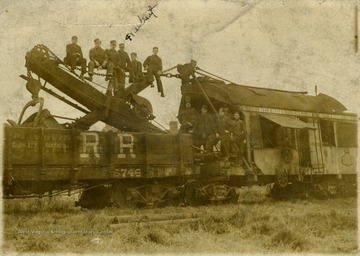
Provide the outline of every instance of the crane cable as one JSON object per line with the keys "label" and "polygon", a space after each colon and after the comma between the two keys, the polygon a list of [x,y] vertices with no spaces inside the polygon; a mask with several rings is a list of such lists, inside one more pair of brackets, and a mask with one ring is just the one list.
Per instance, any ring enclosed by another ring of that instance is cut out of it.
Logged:
{"label": "crane cable", "polygon": [[[196,67],[196,70],[199,70],[209,75],[211,75],[224,81],[228,82],[232,84],[238,84],[231,81],[221,77],[209,72],[202,69],[198,67]],[[196,71],[195,72],[202,75],[206,76],[208,75],[205,75]]]}
{"label": "crane cable", "polygon": [[150,120],[155,123],[165,130],[166,132],[170,134],[171,133],[170,130],[167,129],[161,124],[155,120]]}
{"label": "crane cable", "polygon": [[202,86],[195,75],[194,73],[193,75],[192,75],[194,79],[198,85],[202,92],[206,100],[209,104],[216,115],[217,117],[219,116],[218,113],[215,108],[211,101],[206,92],[203,88]]}

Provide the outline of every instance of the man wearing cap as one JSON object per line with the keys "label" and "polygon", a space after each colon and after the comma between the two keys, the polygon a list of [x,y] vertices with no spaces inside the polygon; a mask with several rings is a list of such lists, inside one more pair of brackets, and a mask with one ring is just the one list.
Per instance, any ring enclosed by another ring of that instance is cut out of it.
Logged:
{"label": "man wearing cap", "polygon": [[225,118],[229,119],[230,121],[232,119],[230,111],[230,108],[226,105],[225,105],[221,108],[224,110],[224,114]]}
{"label": "man wearing cap", "polygon": [[179,123],[180,121],[181,126],[179,130],[179,133],[191,133],[193,132],[193,128],[198,117],[198,113],[195,108],[192,107],[190,102],[186,102],[185,107],[180,113],[178,117]]}
{"label": "man wearing cap", "polygon": [[118,67],[119,65],[119,56],[117,51],[115,50],[117,45],[116,42],[116,40],[111,40],[110,43],[110,49],[105,50],[108,60],[108,62],[110,62],[114,64],[114,67]]}
{"label": "man wearing cap", "polygon": [[[119,71],[119,56],[117,51],[115,50],[117,45],[116,40],[111,40],[110,43],[110,49],[105,50],[108,60],[108,65],[109,65],[113,64],[114,68],[113,72],[114,76],[114,78],[116,78],[117,74]],[[114,93],[114,95],[117,95],[119,88],[117,79],[114,79],[113,78],[112,82]]]}
{"label": "man wearing cap", "polygon": [[89,53],[90,60],[89,65],[89,70],[88,72],[90,76],[90,80],[92,80],[93,72],[94,74],[94,69],[95,67],[101,70],[102,68],[107,69],[107,75],[105,80],[109,80],[109,78],[113,76],[113,74],[114,64],[110,62],[109,64],[108,59],[108,57],[104,49],[101,48],[101,42],[98,38],[94,40],[95,46],[95,47],[90,50]]}
{"label": "man wearing cap", "polygon": [[131,55],[131,60],[129,64],[128,65],[129,77],[129,81],[130,83],[135,82],[140,82],[143,78],[142,67],[141,62],[137,60],[137,54],[134,52],[132,52]]}
{"label": "man wearing cap", "polygon": [[86,60],[83,56],[82,50],[80,46],[77,43],[78,39],[77,36],[72,36],[71,41],[72,43],[67,45],[66,48],[66,57],[64,58],[64,62],[66,65],[70,65],[72,74],[76,72],[75,71],[76,66],[81,66],[81,70],[80,79],[83,79],[83,77],[86,72]]}
{"label": "man wearing cap", "polygon": [[240,115],[239,111],[235,111],[233,117],[232,121],[231,134],[231,138],[232,140],[235,144],[238,151],[238,155],[239,163],[242,163],[242,159],[244,156],[246,139],[245,135],[245,131],[244,122],[240,119]]}
{"label": "man wearing cap", "polygon": [[180,77],[182,81],[182,85],[189,84],[190,80],[190,76],[194,75],[195,70],[197,63],[195,60],[191,60],[191,62],[183,65],[178,64],[177,66],[177,70],[179,73],[179,77]]}
{"label": "man wearing cap", "polygon": [[227,161],[229,157],[230,143],[230,135],[231,125],[230,121],[225,115],[225,110],[222,108],[220,108],[218,114],[219,112],[219,115],[216,121],[215,128],[215,134],[211,135],[208,139],[205,147],[206,151],[211,152],[213,148],[213,146],[217,144],[220,139],[221,143],[221,150],[223,154],[225,160]]}
{"label": "man wearing cap", "polygon": [[155,77],[157,85],[158,92],[162,93],[161,94],[161,97],[165,97],[163,89],[162,82],[160,78],[160,76],[162,73],[162,61],[160,57],[158,55],[158,47],[153,47],[153,55],[148,56],[146,59],[143,64],[144,68],[147,69],[147,79],[149,83],[151,83],[155,80],[153,80],[153,76]]}
{"label": "man wearing cap", "polygon": [[126,76],[125,72],[127,71],[130,60],[129,56],[127,52],[125,52],[125,44],[120,42],[119,47],[120,48],[118,52],[119,56],[119,70],[120,68],[119,77],[119,81],[120,87],[125,88],[125,80]]}
{"label": "man wearing cap", "polygon": [[207,140],[209,136],[210,135],[214,133],[214,120],[212,116],[208,113],[208,110],[207,105],[203,105],[201,109],[201,114],[199,115],[194,127],[194,140],[195,146],[199,147],[203,146],[205,147]]}

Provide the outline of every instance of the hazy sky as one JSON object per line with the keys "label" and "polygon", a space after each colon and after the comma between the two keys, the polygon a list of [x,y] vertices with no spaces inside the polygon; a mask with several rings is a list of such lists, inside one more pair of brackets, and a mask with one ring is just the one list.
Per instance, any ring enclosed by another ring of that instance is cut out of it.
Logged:
{"label": "hazy sky", "polygon": [[[200,67],[240,84],[279,89],[307,91],[312,95],[316,84],[319,91],[338,99],[352,112],[359,113],[360,105],[358,98],[360,77],[359,73],[360,55],[354,51],[354,7],[358,1],[317,1],[313,0],[293,1],[213,1],[159,1],[154,10],[157,18],[151,17],[141,28],[131,42],[126,41],[126,51],[137,51],[139,60],[143,61],[150,54],[153,46],[158,46],[160,55],[166,68],[195,59]],[[102,1],[80,0],[69,1],[59,0],[6,1],[1,0],[0,30],[2,37],[0,51],[2,59],[0,63],[1,99],[3,106],[0,113],[4,120],[8,118],[16,120],[24,104],[31,98],[25,87],[25,82],[19,78],[19,74],[26,74],[24,54],[36,44],[45,44],[61,58],[65,56],[65,45],[70,42],[71,35],[78,35],[79,42],[87,58],[94,39],[98,37],[102,40],[104,49],[108,47],[110,40],[124,41],[125,35],[139,23],[137,16],[146,12],[148,4],[157,1]],[[141,94],[152,102],[155,114],[160,122],[166,124],[176,116],[180,97],[180,80],[163,78],[166,98],[160,98],[155,89],[148,88]],[[42,92],[41,96],[45,97],[45,105],[53,114],[77,117],[80,113]]]}

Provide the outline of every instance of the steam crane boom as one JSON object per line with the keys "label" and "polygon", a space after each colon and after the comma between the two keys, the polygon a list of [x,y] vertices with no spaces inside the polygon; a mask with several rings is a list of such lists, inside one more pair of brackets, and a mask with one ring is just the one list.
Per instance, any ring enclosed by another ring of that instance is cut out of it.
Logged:
{"label": "steam crane boom", "polygon": [[[129,131],[148,132],[159,132],[163,133],[164,131],[152,124],[147,116],[139,116],[136,108],[129,99],[137,99],[134,101],[143,103],[140,107],[146,107],[151,109],[151,104],[146,99],[132,93],[128,94],[126,98],[108,96],[96,89],[86,82],[80,79],[59,66],[62,61],[44,45],[36,45],[32,50],[27,53],[26,58],[26,67],[31,71],[63,93],[84,106],[89,110],[89,113],[72,123],[75,128],[86,129],[99,120],[121,130]],[[42,89],[48,91],[50,90],[42,86]]]}

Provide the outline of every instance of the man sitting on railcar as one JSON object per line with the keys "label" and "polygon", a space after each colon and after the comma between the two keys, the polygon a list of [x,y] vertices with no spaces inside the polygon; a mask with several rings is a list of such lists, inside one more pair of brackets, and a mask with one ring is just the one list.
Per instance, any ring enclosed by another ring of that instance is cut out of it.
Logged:
{"label": "man sitting on railcar", "polygon": [[83,77],[86,72],[86,60],[83,56],[82,50],[80,46],[77,44],[78,38],[77,36],[72,36],[71,41],[72,43],[67,45],[66,48],[66,57],[64,58],[64,62],[66,65],[70,65],[71,71],[73,73],[75,73],[75,70],[76,66],[81,66],[81,70],[80,79],[81,79],[85,78]]}
{"label": "man sitting on railcar", "polygon": [[141,62],[137,60],[137,53],[133,52],[131,54],[131,60],[129,64],[128,63],[129,79],[129,83],[139,82],[142,81],[143,77],[142,67]]}
{"label": "man sitting on railcar", "polygon": [[120,89],[123,90],[125,89],[125,80],[126,76],[125,72],[128,71],[128,67],[130,62],[130,59],[128,54],[125,50],[125,45],[124,43],[120,43],[119,46],[119,52],[118,50],[119,58],[119,81]]}
{"label": "man sitting on railcar", "polygon": [[161,94],[161,97],[165,97],[161,79],[160,75],[162,74],[162,68],[163,70],[162,64],[162,60],[158,55],[158,47],[153,47],[153,55],[148,56],[144,62],[143,65],[144,67],[147,71],[147,78],[152,84],[154,80],[153,76],[154,77],[155,77],[157,85],[158,92],[162,93]]}
{"label": "man sitting on railcar", "polygon": [[90,81],[92,81],[92,77],[94,72],[94,68],[97,68],[101,70],[103,69],[107,69],[106,81],[113,77],[114,64],[113,63],[108,61],[108,57],[104,49],[101,48],[101,40],[97,38],[98,39],[94,39],[95,47],[90,50],[89,53],[90,60],[89,65],[89,70],[88,72],[90,76]]}
{"label": "man sitting on railcar", "polygon": [[110,43],[110,49],[105,50],[108,60],[108,65],[109,65],[113,64],[114,66],[113,75],[114,73],[114,78],[112,81],[112,85],[114,93],[114,95],[118,95],[119,91],[119,55],[117,51],[115,50],[117,45],[116,40],[111,40]]}

